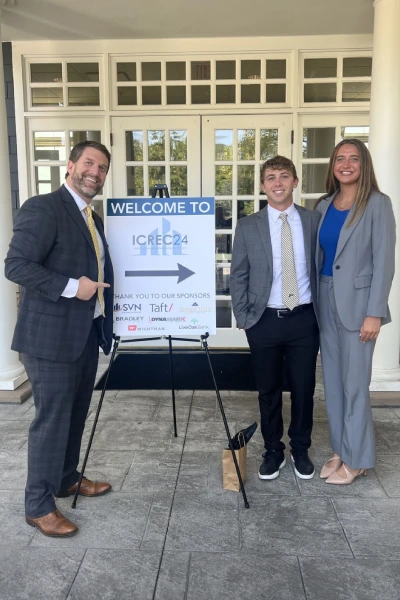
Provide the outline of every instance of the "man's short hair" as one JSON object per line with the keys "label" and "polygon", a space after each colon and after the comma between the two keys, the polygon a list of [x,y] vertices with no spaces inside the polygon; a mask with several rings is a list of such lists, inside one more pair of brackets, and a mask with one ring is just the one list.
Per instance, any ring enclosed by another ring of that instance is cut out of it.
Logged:
{"label": "man's short hair", "polygon": [[292,175],[294,179],[298,178],[295,166],[293,162],[289,159],[283,156],[278,155],[269,159],[264,162],[261,168],[260,175],[261,183],[264,183],[265,173],[268,170],[285,170],[289,171]]}
{"label": "man's short hair", "polygon": [[[82,155],[86,148],[93,148],[99,151],[105,155],[108,161],[108,165],[107,172],[108,172],[110,165],[111,159],[111,155],[107,147],[99,142],[94,141],[90,140],[86,140],[76,144],[72,149],[69,156],[69,161],[76,163]],[[65,176],[66,180],[68,176],[68,171]]]}

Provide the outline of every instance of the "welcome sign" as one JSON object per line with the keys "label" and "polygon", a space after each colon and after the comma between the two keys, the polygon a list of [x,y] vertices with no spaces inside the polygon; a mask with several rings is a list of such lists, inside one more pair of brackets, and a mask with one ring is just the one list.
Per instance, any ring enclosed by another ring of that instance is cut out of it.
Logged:
{"label": "welcome sign", "polygon": [[107,199],[107,235],[115,273],[114,306],[114,334],[126,337],[154,335],[161,336],[175,335],[179,336],[211,334],[216,334],[215,277],[214,198],[130,198],[126,199]]}

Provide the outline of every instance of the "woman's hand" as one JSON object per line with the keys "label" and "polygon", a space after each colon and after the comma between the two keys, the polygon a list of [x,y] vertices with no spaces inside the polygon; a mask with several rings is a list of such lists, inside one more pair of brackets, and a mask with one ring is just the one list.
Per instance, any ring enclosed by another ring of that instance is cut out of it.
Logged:
{"label": "woman's hand", "polygon": [[364,343],[368,341],[376,340],[379,334],[381,325],[381,317],[371,317],[367,316],[364,320],[360,330],[360,341]]}

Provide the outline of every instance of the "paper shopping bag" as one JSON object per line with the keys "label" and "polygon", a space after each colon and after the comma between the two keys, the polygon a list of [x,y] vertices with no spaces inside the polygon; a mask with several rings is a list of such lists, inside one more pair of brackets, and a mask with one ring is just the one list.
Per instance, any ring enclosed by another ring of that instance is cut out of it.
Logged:
{"label": "paper shopping bag", "polygon": [[[236,491],[240,491],[240,485],[231,451],[230,449],[224,449],[222,453],[223,488],[226,490]],[[243,445],[240,449],[234,451],[235,453],[242,479],[244,483],[246,475],[247,445]]]}

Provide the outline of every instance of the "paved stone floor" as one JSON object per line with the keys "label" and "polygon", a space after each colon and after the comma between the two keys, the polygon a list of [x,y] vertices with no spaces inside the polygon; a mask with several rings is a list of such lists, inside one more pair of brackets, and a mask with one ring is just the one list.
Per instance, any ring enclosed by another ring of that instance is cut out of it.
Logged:
{"label": "paved stone floor", "polygon": [[[34,411],[32,399],[20,406],[0,404],[0,600],[290,600],[392,600],[400,598],[400,409],[374,408],[378,456],[376,468],[350,486],[328,486],[317,476],[311,481],[298,481],[289,462],[275,481],[262,483],[256,475],[263,449],[259,430],[248,446],[248,474],[246,489],[251,508],[246,510],[240,494],[222,490],[220,452],[227,442],[214,392],[177,391],[178,438],[173,435],[170,391],[107,391],[86,475],[111,481],[114,489],[108,496],[91,499],[79,498],[76,510],[71,509],[71,499],[57,500],[59,508],[80,527],[78,535],[67,540],[49,539],[25,524],[23,504],[28,427]],[[258,420],[257,399],[255,393],[223,392],[222,396],[231,432]],[[318,470],[330,454],[327,422],[320,382],[317,386],[313,445],[310,453]],[[100,392],[95,392],[84,437],[84,450],[88,440]],[[286,398],[284,410],[286,426],[290,408]]]}

